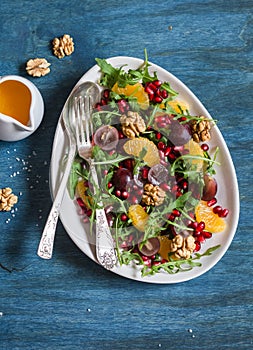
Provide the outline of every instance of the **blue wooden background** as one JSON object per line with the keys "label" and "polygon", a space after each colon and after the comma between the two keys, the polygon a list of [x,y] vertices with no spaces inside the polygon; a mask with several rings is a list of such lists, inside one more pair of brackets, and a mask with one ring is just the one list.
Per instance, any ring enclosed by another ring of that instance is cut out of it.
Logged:
{"label": "blue wooden background", "polygon": [[[29,58],[44,57],[51,63],[51,73],[43,78],[30,78],[40,90],[43,96],[46,110],[42,124],[35,134],[25,140],[11,143],[0,141],[0,187],[10,186],[19,196],[17,210],[12,213],[0,213],[0,348],[9,350],[66,349],[77,350],[166,349],[251,349],[253,345],[252,283],[253,245],[252,156],[253,152],[252,51],[253,35],[252,0],[170,0],[164,1],[110,0],[78,0],[60,1],[0,0],[0,75],[17,74],[26,77],[25,64]],[[168,70],[184,82],[199,97],[214,118],[219,120],[219,127],[229,147],[236,169],[240,189],[241,211],[238,230],[228,251],[219,263],[211,270],[195,280],[175,285],[150,285],[129,280],[110,273],[87,258],[72,242],[60,222],[57,231],[53,260],[44,261],[36,255],[39,239],[51,205],[48,181],[52,142],[59,115],[68,94],[84,72],[94,65],[94,59],[122,55],[143,58],[143,48],[147,48],[150,60]],[[52,55],[50,42],[54,37],[68,33],[75,39],[75,53],[61,60]]]}

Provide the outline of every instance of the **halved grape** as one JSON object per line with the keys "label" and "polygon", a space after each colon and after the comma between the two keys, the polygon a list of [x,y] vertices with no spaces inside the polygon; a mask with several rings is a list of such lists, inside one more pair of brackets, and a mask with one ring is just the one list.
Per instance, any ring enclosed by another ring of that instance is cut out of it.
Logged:
{"label": "halved grape", "polygon": [[167,182],[169,177],[169,173],[166,167],[161,164],[156,164],[150,168],[148,174],[148,181],[154,185],[160,185],[161,183],[165,183]]}
{"label": "halved grape", "polygon": [[209,175],[207,174],[205,174],[204,177],[204,185],[202,197],[202,200],[207,201],[208,201],[214,198],[217,192],[217,183],[215,179]]}
{"label": "halved grape", "polygon": [[149,239],[145,242],[146,243],[140,242],[138,245],[139,251],[144,255],[149,257],[155,254],[159,251],[160,246],[160,242],[158,238],[157,237],[153,237]]}
{"label": "halved grape", "polygon": [[181,124],[176,120],[172,120],[169,129],[170,127],[170,133],[168,138],[172,144],[178,146],[186,144],[191,138],[191,134],[189,126],[186,124]]}
{"label": "halved grape", "polygon": [[105,150],[111,150],[115,148],[117,146],[119,138],[118,131],[115,127],[108,125],[104,125],[99,128],[96,131],[94,135],[94,143],[102,149]]}

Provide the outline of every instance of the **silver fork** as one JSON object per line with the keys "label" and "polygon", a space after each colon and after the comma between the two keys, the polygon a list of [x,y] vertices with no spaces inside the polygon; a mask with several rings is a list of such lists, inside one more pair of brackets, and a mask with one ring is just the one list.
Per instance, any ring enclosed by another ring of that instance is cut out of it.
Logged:
{"label": "silver fork", "polygon": [[[90,173],[94,183],[94,190],[95,194],[99,186],[98,178],[94,162],[94,161],[91,157],[91,153],[92,147],[90,137],[92,134],[92,126],[91,115],[92,105],[90,95],[85,96],[77,96],[74,104],[75,116],[75,128],[77,148],[80,157],[87,161],[89,165]],[[115,246],[108,223],[101,199],[98,203],[99,208],[96,209],[96,253],[99,263],[104,267],[109,270],[113,268],[117,261],[115,250]]]}

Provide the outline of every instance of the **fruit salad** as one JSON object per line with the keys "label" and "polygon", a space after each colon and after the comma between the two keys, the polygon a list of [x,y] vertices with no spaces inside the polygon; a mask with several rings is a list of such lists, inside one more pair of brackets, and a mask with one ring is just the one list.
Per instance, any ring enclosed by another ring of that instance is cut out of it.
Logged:
{"label": "fruit salad", "polygon": [[99,83],[102,88],[101,100],[94,106],[92,114],[93,128],[92,142],[93,146],[92,154],[98,175],[100,186],[94,190],[94,184],[89,173],[89,166],[85,161],[77,156],[73,164],[69,184],[70,195],[77,204],[83,222],[89,223],[92,234],[95,220],[95,211],[102,199],[103,204],[114,241],[119,264],[135,266],[141,270],[142,276],[165,272],[171,274],[186,271],[201,265],[200,258],[212,254],[219,246],[204,249],[206,240],[211,240],[213,235],[222,234],[226,227],[226,218],[229,212],[216,199],[218,185],[215,176],[216,172],[218,148],[210,150],[209,145],[212,135],[212,128],[217,122],[203,115],[192,115],[187,102],[182,100],[177,92],[172,89],[169,82],[159,80],[156,72],[150,73],[146,51],[145,58],[142,65],[138,69],[118,68],[114,67],[104,59],[95,59],[102,73]]}

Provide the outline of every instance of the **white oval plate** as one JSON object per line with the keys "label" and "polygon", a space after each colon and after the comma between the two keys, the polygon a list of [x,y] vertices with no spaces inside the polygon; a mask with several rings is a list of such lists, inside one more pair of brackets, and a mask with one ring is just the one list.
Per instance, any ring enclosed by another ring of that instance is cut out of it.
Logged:
{"label": "white oval plate", "polygon": [[[235,234],[238,223],[239,215],[239,198],[238,185],[235,171],[229,151],[220,131],[216,125],[212,130],[212,139],[210,143],[211,148],[218,146],[220,150],[217,160],[222,164],[217,169],[216,179],[218,183],[218,189],[217,198],[220,205],[225,208],[228,208],[230,213],[226,220],[227,226],[225,231],[214,235],[202,245],[201,253],[214,246],[221,245],[219,249],[213,252],[211,256],[202,257],[199,262],[203,263],[201,267],[195,267],[191,270],[186,272],[180,272],[176,274],[170,274],[163,272],[158,273],[152,276],[141,277],[140,269],[134,265],[132,266],[115,266],[112,272],[130,279],[144,282],[169,284],[183,282],[198,277],[213,267],[222,257],[229,247]],[[63,225],[70,237],[79,248],[89,257],[96,262],[95,247],[94,238],[90,238],[88,227],[84,225],[78,213],[76,206],[69,196],[68,192],[66,191],[62,204],[60,216]],[[54,197],[59,184],[59,180],[62,175],[62,163],[64,155],[68,152],[68,141],[61,121],[62,115],[61,113],[56,131],[53,145],[50,172],[50,183],[52,196]],[[160,80],[169,82],[172,88],[178,92],[180,99],[187,101],[190,111],[192,115],[202,115],[211,118],[209,113],[195,95],[178,79],[170,73],[157,65],[151,63],[150,72],[156,71]],[[143,60],[130,57],[119,56],[108,59],[107,61],[117,68],[127,64],[127,68],[136,69],[143,63]],[[92,81],[97,82],[101,74],[98,65],[94,65],[89,71],[84,74],[76,85],[77,86],[85,81]]]}

